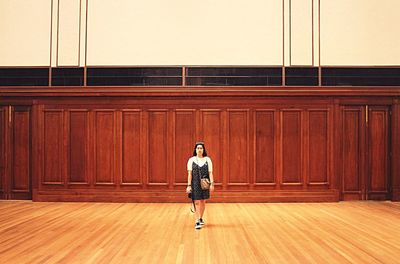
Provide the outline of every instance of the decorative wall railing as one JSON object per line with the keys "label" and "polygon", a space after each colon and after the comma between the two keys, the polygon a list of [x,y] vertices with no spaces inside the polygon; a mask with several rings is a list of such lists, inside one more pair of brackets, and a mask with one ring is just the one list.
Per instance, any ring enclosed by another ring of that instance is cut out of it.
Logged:
{"label": "decorative wall railing", "polygon": [[71,67],[63,68],[37,67],[0,67],[0,86],[400,86],[400,66],[390,67],[270,67],[248,66],[244,67],[228,66],[219,67],[181,66],[141,67],[85,67],[75,68]]}

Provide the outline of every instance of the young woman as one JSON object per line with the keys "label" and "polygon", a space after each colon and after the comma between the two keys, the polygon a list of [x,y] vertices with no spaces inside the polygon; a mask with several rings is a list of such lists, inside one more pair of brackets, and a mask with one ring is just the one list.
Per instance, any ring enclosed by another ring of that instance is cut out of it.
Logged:
{"label": "young woman", "polygon": [[[214,191],[213,170],[211,158],[207,157],[207,153],[203,142],[196,142],[195,145],[193,155],[188,161],[187,165],[188,175],[188,185],[186,191],[187,193],[191,193],[193,199],[196,207],[195,215],[196,219],[195,226],[196,229],[201,229],[204,224],[203,216],[205,209],[206,200],[210,198],[210,191],[213,192]],[[209,190],[201,190],[200,179],[205,177],[209,179],[211,183]]]}

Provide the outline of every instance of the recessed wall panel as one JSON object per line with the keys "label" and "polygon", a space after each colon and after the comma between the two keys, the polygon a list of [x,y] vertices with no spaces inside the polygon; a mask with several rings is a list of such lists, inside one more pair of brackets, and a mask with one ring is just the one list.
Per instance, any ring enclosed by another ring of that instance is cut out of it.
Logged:
{"label": "recessed wall panel", "polygon": [[302,129],[301,110],[282,110],[282,153],[282,183],[287,184],[300,184],[302,179]]}
{"label": "recessed wall panel", "polygon": [[140,174],[142,169],[140,165],[142,153],[142,150],[140,146],[141,139],[140,135],[141,125],[141,111],[137,110],[124,110],[122,113],[122,175],[121,184],[141,184],[141,179]]}
{"label": "recessed wall panel", "polygon": [[187,183],[187,167],[186,165],[188,160],[193,154],[194,145],[196,141],[195,137],[196,127],[196,118],[194,110],[181,110],[177,109],[175,113],[175,183]]}
{"label": "recessed wall panel", "polygon": [[87,165],[88,147],[88,110],[71,110],[69,114],[70,115],[69,130],[69,174],[68,178],[69,183],[88,183]]}
{"label": "recessed wall panel", "polygon": [[80,4],[81,0],[59,0],[58,25],[58,55],[57,66],[78,66],[79,64],[80,26]]}
{"label": "recessed wall panel", "polygon": [[167,184],[168,181],[167,178],[169,174],[167,170],[168,168],[167,161],[170,160],[170,157],[167,158],[168,153],[167,142],[167,111],[163,110],[152,110],[148,112],[148,141],[149,139],[148,146],[149,155],[148,158],[148,166],[149,174],[148,176],[149,184]]}
{"label": "recessed wall panel", "polygon": [[95,111],[95,155],[96,165],[95,184],[115,184],[115,179],[114,177],[115,173],[115,148],[116,144],[115,139],[115,122],[114,111],[105,110]]}
{"label": "recessed wall panel", "polygon": [[264,111],[260,110],[256,112],[255,124],[256,128],[255,142],[256,152],[256,172],[255,183],[275,183],[275,125],[274,110],[267,111],[269,110]]}
{"label": "recessed wall panel", "polygon": [[121,0],[117,1],[97,0],[88,2],[87,55],[88,65],[282,65],[283,41],[282,0],[253,0],[245,1],[234,0],[204,1],[200,2],[193,0],[157,0],[139,1]]}
{"label": "recessed wall panel", "polygon": [[309,162],[309,183],[320,184],[326,184],[328,181],[328,171],[329,167],[328,158],[328,147],[329,141],[328,132],[328,112],[325,110],[309,110],[309,146],[308,150]]}
{"label": "recessed wall panel", "polygon": [[291,65],[312,66],[313,64],[313,0],[291,0],[290,3],[290,61]]}
{"label": "recessed wall panel", "polygon": [[62,167],[65,163],[63,157],[63,132],[64,128],[63,124],[64,120],[62,110],[44,110],[44,176],[43,180],[45,184],[63,184],[62,171]]}

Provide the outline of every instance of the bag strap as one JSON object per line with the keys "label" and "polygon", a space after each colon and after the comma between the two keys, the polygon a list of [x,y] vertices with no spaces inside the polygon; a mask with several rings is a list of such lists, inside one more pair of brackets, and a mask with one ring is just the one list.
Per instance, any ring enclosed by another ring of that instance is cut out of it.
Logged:
{"label": "bag strap", "polygon": [[193,213],[197,212],[196,211],[196,207],[195,203],[193,199],[193,197],[192,195],[192,199],[193,209],[191,206],[190,211]]}

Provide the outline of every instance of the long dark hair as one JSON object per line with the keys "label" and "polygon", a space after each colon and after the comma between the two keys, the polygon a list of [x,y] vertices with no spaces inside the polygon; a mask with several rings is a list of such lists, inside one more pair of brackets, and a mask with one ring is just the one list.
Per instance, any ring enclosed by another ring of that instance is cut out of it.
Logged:
{"label": "long dark hair", "polygon": [[194,147],[193,156],[196,156],[197,155],[196,151],[196,147],[199,145],[201,145],[203,148],[203,157],[206,157],[207,155],[206,149],[204,143],[205,142],[199,141],[197,142],[196,142]]}

